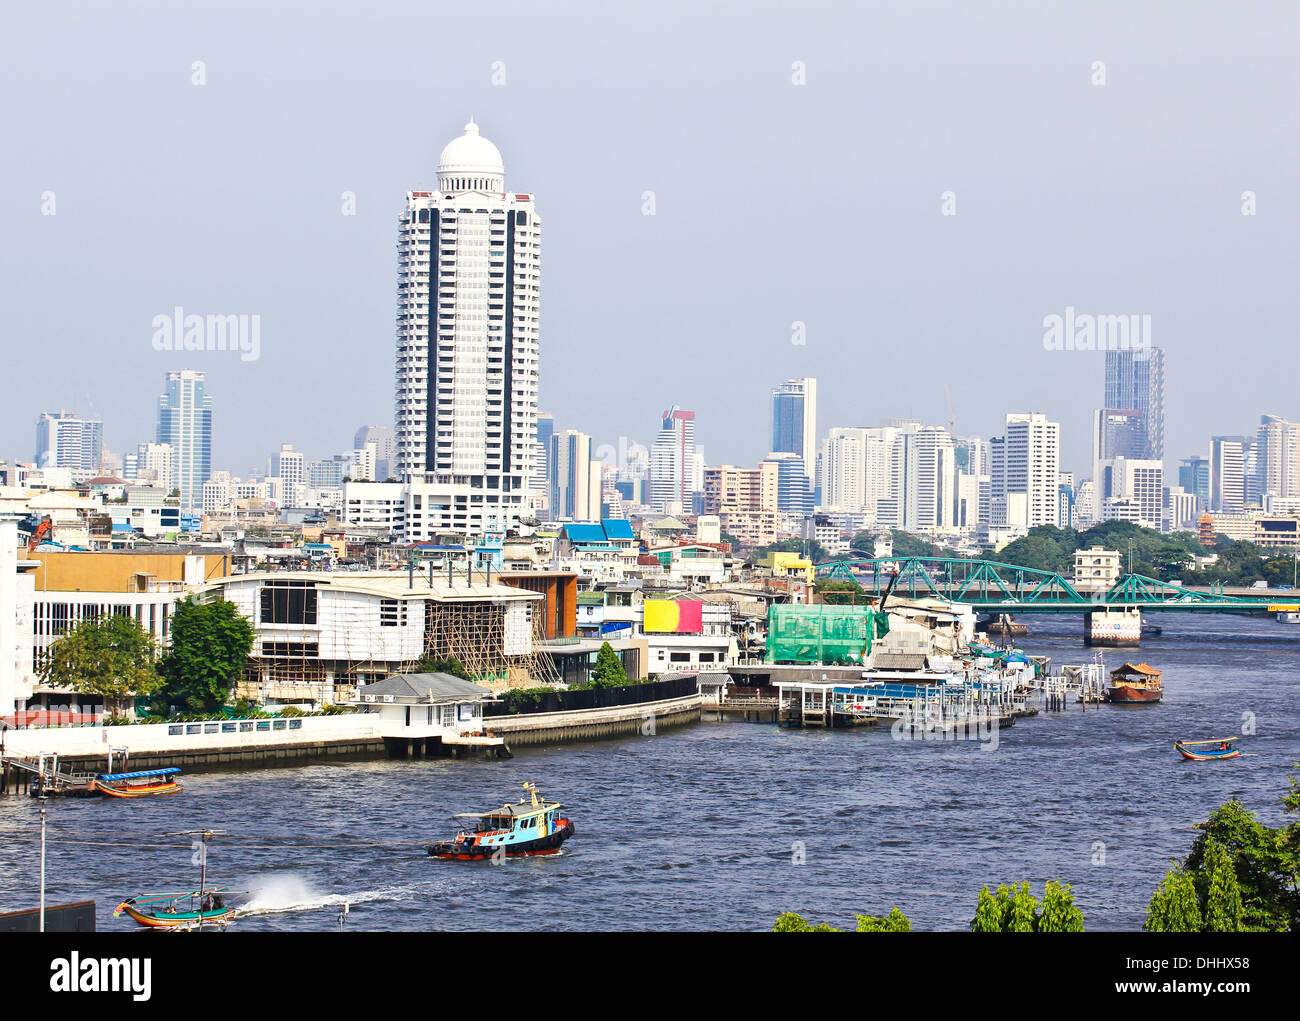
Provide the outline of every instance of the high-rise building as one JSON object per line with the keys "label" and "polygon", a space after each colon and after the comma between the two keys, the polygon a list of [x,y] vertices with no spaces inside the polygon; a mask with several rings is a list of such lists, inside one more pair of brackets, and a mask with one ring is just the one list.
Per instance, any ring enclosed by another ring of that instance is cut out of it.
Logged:
{"label": "high-rise building", "polygon": [[1216,436],[1211,438],[1211,446],[1209,462],[1209,506],[1211,510],[1222,512],[1233,512],[1242,510],[1245,506],[1246,488],[1245,474],[1247,438],[1242,436]]}
{"label": "high-rise building", "polygon": [[301,506],[307,479],[304,453],[295,450],[291,444],[283,444],[280,450],[269,457],[267,475],[279,479],[281,487],[281,506],[296,507]]}
{"label": "high-rise building", "polygon": [[160,444],[170,444],[173,453],[171,487],[180,491],[181,508],[198,510],[202,485],[211,475],[212,407],[211,397],[206,393],[204,372],[189,370],[176,370],[167,373],[165,391],[159,399],[156,441]]}
{"label": "high-rise building", "polygon": [[802,458],[811,483],[814,478],[817,454],[816,414],[817,410],[817,382],[813,377],[787,380],[771,392],[772,403],[771,422],[771,452],[788,452],[797,454]]}
{"label": "high-rise building", "polygon": [[599,520],[603,479],[600,464],[591,459],[591,437],[577,430],[568,429],[554,434],[551,438],[549,461],[554,467],[555,484],[550,495],[550,517],[578,522]]}
{"label": "high-rise building", "polygon": [[1164,459],[1164,373],[1164,351],[1157,347],[1106,351],[1104,408],[1132,411],[1139,417],[1129,448],[1117,451],[1115,455],[1139,459]]}
{"label": "high-rise building", "polygon": [[1093,414],[1092,439],[1093,454],[1092,475],[1098,499],[1103,501],[1114,494],[1111,478],[1115,458],[1145,459],[1146,441],[1146,427],[1141,414],[1133,410],[1105,408],[1095,410]]}
{"label": "high-rise building", "polygon": [[1181,460],[1178,475],[1179,487],[1194,497],[1198,512],[1206,510],[1210,501],[1210,463],[1208,457],[1194,456]]}
{"label": "high-rise building", "polygon": [[1165,497],[1163,461],[1151,459],[1132,459],[1121,457],[1114,459],[1112,473],[1112,493],[1102,503],[1102,519],[1130,520],[1143,527],[1160,529],[1163,521]]}
{"label": "high-rise building", "polygon": [[534,450],[533,475],[531,482],[531,488],[534,495],[534,503],[537,508],[545,508],[549,512],[551,495],[556,483],[551,462],[551,449],[555,428],[554,417],[548,414],[539,414],[537,418],[537,437]]}
{"label": "high-rise building", "polygon": [[531,513],[533,458],[537,439],[541,222],[530,194],[507,193],[501,154],[472,121],[441,151],[437,191],[409,191],[399,223],[398,254],[396,393],[397,462],[399,474],[425,484],[429,498],[467,508],[464,519],[470,530],[509,529]]}
{"label": "high-rise building", "polygon": [[374,476],[373,481],[384,481],[393,476],[395,467],[396,433],[392,427],[376,426],[363,426],[357,430],[354,436],[353,446],[355,450],[363,450],[368,442],[375,445],[375,462],[371,470]]}
{"label": "high-rise building", "polygon": [[770,453],[759,466],[775,464],[777,476],[777,507],[782,514],[800,517],[811,514],[814,508],[811,483],[802,457],[795,453],[783,451]]}
{"label": "high-rise building", "polygon": [[1257,434],[1254,494],[1261,499],[1266,496],[1294,499],[1300,497],[1300,425],[1282,419],[1273,415],[1263,415]]}
{"label": "high-rise building", "polygon": [[175,472],[175,452],[169,443],[145,443],[139,445],[133,459],[133,471],[127,478],[132,481],[161,487],[174,488]]}
{"label": "high-rise building", "polygon": [[1042,525],[1059,526],[1059,459],[1060,441],[1059,424],[1038,413],[1010,413],[1006,415],[1005,435],[991,440],[991,496],[993,504],[992,519],[999,524],[1016,525],[1031,528]]}
{"label": "high-rise building", "polygon": [[660,429],[655,438],[650,455],[650,504],[656,510],[666,513],[681,513],[690,509],[693,495],[692,476],[695,466],[695,411],[683,411],[674,405],[662,413]]}
{"label": "high-rise building", "polygon": [[53,413],[42,413],[37,420],[35,464],[40,468],[58,468],[69,469],[73,482],[83,482],[100,474],[103,457],[103,425],[99,419],[83,417],[64,411]]}

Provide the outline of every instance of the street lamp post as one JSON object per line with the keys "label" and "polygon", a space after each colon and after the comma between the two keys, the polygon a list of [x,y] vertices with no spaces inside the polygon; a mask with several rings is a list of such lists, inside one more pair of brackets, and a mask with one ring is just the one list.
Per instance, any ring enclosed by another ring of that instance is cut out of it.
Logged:
{"label": "street lamp post", "polygon": [[39,798],[40,806],[41,842],[40,849],[40,898],[39,931],[45,933],[46,869],[46,797],[43,792]]}

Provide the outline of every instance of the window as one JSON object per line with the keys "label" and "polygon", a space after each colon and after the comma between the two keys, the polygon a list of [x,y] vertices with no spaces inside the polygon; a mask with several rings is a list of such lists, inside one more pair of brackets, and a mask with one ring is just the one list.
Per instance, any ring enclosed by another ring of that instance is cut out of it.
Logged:
{"label": "window", "polygon": [[261,591],[261,622],[268,624],[308,624],[313,625],[317,623],[317,591],[313,583],[294,581],[274,581],[266,584]]}
{"label": "window", "polygon": [[685,652],[674,652],[670,654],[670,662],[690,662],[690,654]]}

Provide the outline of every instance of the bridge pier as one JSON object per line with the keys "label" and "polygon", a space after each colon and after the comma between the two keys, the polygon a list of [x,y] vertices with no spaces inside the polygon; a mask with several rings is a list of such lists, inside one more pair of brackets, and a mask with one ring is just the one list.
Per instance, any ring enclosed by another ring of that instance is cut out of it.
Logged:
{"label": "bridge pier", "polygon": [[1095,610],[1084,614],[1084,643],[1091,646],[1134,647],[1140,645],[1142,620],[1140,610],[1137,606],[1124,606]]}

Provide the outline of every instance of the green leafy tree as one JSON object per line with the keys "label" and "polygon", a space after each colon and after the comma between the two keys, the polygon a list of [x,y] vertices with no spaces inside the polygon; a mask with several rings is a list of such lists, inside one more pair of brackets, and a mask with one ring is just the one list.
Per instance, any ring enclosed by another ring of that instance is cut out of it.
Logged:
{"label": "green leafy tree", "polygon": [[1055,881],[1047,881],[1045,887],[1035,931],[1042,932],[1084,932],[1084,918],[1082,913],[1074,903],[1072,889],[1068,884],[1061,884]]}
{"label": "green leafy tree", "polygon": [[1242,893],[1233,860],[1226,850],[1216,842],[1208,841],[1205,849],[1203,866],[1206,876],[1204,932],[1234,932],[1243,931],[1243,914]]}
{"label": "green leafy tree", "polygon": [[472,680],[467,669],[457,657],[435,657],[426,655],[420,659],[415,668],[414,672],[423,673],[443,673],[467,680]]}
{"label": "green leafy tree", "polygon": [[857,915],[857,932],[911,932],[911,926],[909,921],[899,908],[894,906],[887,916]]}
{"label": "green leafy tree", "polygon": [[1084,932],[1084,916],[1074,904],[1071,886],[1050,881],[1045,886],[1042,906],[1033,896],[1027,881],[1013,887],[1000,885],[995,893],[990,893],[987,886],[981,889],[978,900],[976,914],[969,927],[975,932]]}
{"label": "green leafy tree", "polygon": [[1195,882],[1192,876],[1181,867],[1168,871],[1162,882],[1153,895],[1148,907],[1143,929],[1150,932],[1202,932],[1203,921],[1198,902]]}
{"label": "green leafy tree", "polygon": [[162,685],[155,660],[156,650],[152,637],[131,617],[113,614],[79,622],[69,633],[55,640],[40,668],[41,678],[50,685],[70,688],[78,693],[102,697],[108,712],[115,717],[132,696],[149,696]]}
{"label": "green leafy tree", "polygon": [[835,932],[839,930],[824,924],[812,925],[797,913],[789,912],[784,912],[778,918],[773,927],[773,932]]}
{"label": "green leafy tree", "polygon": [[629,680],[621,659],[608,642],[603,642],[597,656],[597,661],[591,683],[592,687],[611,687],[629,684]]}
{"label": "green leafy tree", "polygon": [[160,665],[166,684],[165,697],[174,702],[181,702],[192,712],[212,712],[227,701],[233,683],[245,666],[253,645],[254,628],[231,602],[219,599],[205,602],[190,598],[178,602],[173,613],[171,627],[171,647]]}

